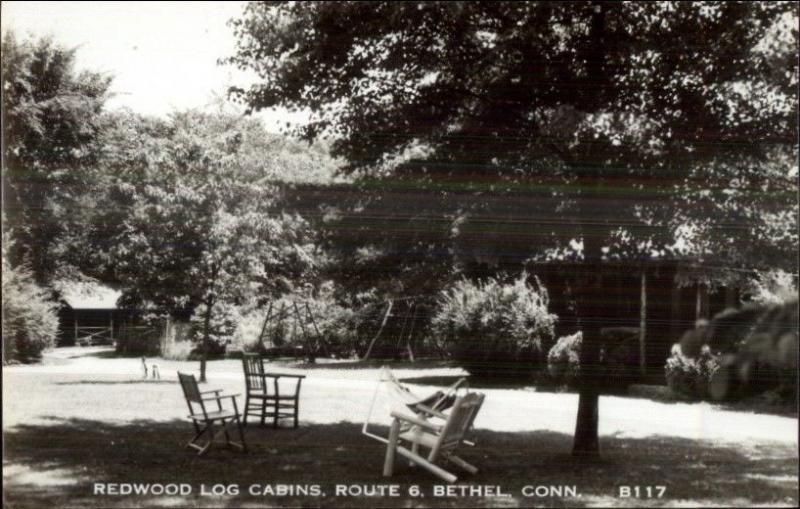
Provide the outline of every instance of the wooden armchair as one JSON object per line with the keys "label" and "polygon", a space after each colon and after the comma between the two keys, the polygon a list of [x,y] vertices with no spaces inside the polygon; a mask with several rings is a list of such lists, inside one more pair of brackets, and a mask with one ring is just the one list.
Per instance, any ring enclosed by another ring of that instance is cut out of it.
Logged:
{"label": "wooden armchair", "polygon": [[[255,416],[260,418],[260,424],[264,425],[267,418],[273,420],[273,427],[277,429],[279,419],[288,418],[293,418],[293,427],[298,428],[299,408],[299,400],[301,385],[304,375],[269,373],[265,372],[263,359],[257,354],[245,354],[243,356],[243,363],[246,391],[245,399],[244,424],[247,425],[247,416]],[[281,379],[288,380],[289,384],[281,384]]]}
{"label": "wooden armchair", "polygon": [[[221,390],[200,391],[195,376],[178,372],[178,377],[190,412],[189,416],[195,429],[195,435],[186,445],[198,451],[198,456],[206,453],[218,435],[224,433],[227,445],[247,451],[237,404],[235,399],[238,394],[222,394]],[[241,442],[235,442],[231,440],[228,428],[235,423]],[[228,399],[232,402],[232,408],[224,408],[222,402]],[[215,409],[206,408],[206,402],[216,402]],[[198,443],[204,435],[208,437],[205,444]],[[215,430],[215,424],[219,424],[219,429]]]}
{"label": "wooden armchair", "polygon": [[[440,478],[451,483],[457,480],[456,476],[435,463],[449,462],[473,474],[478,472],[478,468],[458,457],[455,453],[459,446],[465,442],[464,435],[471,427],[483,403],[485,394],[473,392],[457,398],[450,412],[440,416],[447,419],[441,425],[418,417],[394,411],[390,414],[394,418],[388,440],[383,474],[388,477],[393,474],[395,457],[398,453],[406,458],[413,464],[421,466]],[[427,458],[419,453],[420,447],[428,449]],[[411,444],[410,450],[403,444]]]}

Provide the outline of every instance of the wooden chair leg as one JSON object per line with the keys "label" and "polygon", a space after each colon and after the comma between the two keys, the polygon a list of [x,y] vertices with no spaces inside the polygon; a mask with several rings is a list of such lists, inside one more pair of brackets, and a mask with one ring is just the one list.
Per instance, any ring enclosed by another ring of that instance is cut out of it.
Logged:
{"label": "wooden chair leg", "polygon": [[386,477],[391,477],[393,474],[393,470],[396,450],[398,446],[397,444],[400,430],[400,422],[398,419],[394,419],[391,426],[385,459],[383,474]]}
{"label": "wooden chair leg", "polygon": [[236,421],[238,430],[240,437],[243,452],[247,452],[247,448],[243,432],[243,429],[242,424],[238,415],[237,414]]}
{"label": "wooden chair leg", "polygon": [[295,398],[294,405],[294,426],[295,430],[298,426],[299,418],[299,402],[297,398]]}
{"label": "wooden chair leg", "polygon": [[197,444],[197,442],[203,434],[205,434],[207,430],[207,426],[202,428],[196,423],[198,422],[193,421],[194,426],[196,430],[194,437],[186,444],[186,448],[187,447],[193,448],[199,451],[203,451],[204,447]]}
{"label": "wooden chair leg", "polygon": [[445,470],[422,457],[414,454],[409,450],[401,446],[396,446],[397,452],[403,456],[426,469],[435,475],[448,482],[453,484],[458,478],[453,474]]}
{"label": "wooden chair leg", "polygon": [[222,425],[224,433],[226,439],[226,443],[229,447],[231,444],[231,442],[228,430],[228,425],[229,423],[224,419],[222,419]]}
{"label": "wooden chair leg", "polygon": [[213,421],[209,421],[207,424],[207,428],[209,437],[208,442],[202,450],[198,454],[198,457],[206,453],[210,448],[214,440],[215,434],[213,425]]}
{"label": "wooden chair leg", "polygon": [[266,416],[267,402],[266,400],[262,400],[261,411],[261,418],[260,423],[262,427],[265,425]]}
{"label": "wooden chair leg", "polygon": [[245,401],[245,409],[243,419],[244,420],[243,425],[247,427],[247,421],[248,413],[250,409],[250,405],[249,394],[246,394]]}
{"label": "wooden chair leg", "polygon": [[279,401],[277,398],[274,403],[273,425],[273,428],[276,429],[278,428],[278,423],[280,407],[279,406]]}
{"label": "wooden chair leg", "polygon": [[446,457],[449,461],[472,474],[476,474],[478,472],[478,468],[471,464],[465,461],[459,457],[454,455],[450,455]]}

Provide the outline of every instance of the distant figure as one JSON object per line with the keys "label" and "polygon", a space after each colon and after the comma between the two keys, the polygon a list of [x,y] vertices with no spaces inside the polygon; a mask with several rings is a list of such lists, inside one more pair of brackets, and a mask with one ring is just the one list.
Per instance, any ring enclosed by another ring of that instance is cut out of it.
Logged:
{"label": "distant figure", "polygon": [[[158,364],[152,363],[150,367],[150,375],[152,379],[160,379],[160,374],[158,368]],[[146,358],[142,357],[143,376],[144,380],[148,378],[148,368]]]}

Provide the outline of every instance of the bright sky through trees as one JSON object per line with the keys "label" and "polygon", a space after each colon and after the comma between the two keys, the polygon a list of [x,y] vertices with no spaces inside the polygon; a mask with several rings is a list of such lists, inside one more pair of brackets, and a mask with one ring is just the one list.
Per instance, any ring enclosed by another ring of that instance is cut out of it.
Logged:
{"label": "bright sky through trees", "polygon": [[[128,107],[139,113],[163,116],[174,110],[210,107],[215,101],[215,96],[222,96],[229,85],[242,83],[248,77],[230,66],[217,66],[217,59],[233,53],[235,39],[227,23],[228,19],[240,15],[244,2],[95,2],[3,1],[2,6],[2,31],[12,30],[20,37],[49,35],[66,46],[79,48],[76,58],[76,67],[110,73],[114,78],[111,91],[115,94],[108,103],[109,108]],[[268,130],[276,131],[279,123],[304,117],[284,113],[269,112],[261,114]]]}

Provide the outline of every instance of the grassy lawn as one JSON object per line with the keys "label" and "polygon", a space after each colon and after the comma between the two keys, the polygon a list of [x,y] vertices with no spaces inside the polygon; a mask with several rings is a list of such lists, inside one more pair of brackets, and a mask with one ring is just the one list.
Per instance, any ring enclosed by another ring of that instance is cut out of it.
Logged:
{"label": "grassy lawn", "polygon": [[[601,401],[602,460],[581,464],[569,455],[577,398],[572,394],[539,393],[532,390],[487,389],[487,402],[476,423],[478,446],[465,450],[464,457],[482,469],[476,476],[463,475],[458,486],[498,486],[503,495],[434,497],[441,483],[424,471],[399,461],[393,479],[382,478],[383,446],[359,433],[374,391],[378,364],[361,369],[353,365],[333,363],[311,368],[283,365],[282,371],[307,373],[301,401],[301,426],[298,430],[248,427],[246,432],[250,453],[243,454],[220,447],[200,459],[182,446],[192,435],[175,371],[197,371],[197,364],[158,360],[163,380],[142,381],[138,359],[107,358],[90,350],[60,350],[39,366],[14,366],[3,371],[4,449],[4,502],[11,507],[252,507],[295,506],[300,507],[633,506],[751,505],[796,506],[798,502],[797,418],[727,411],[704,403],[665,404],[636,398],[604,397]],[[158,495],[106,496],[93,494],[93,483],[186,483],[192,493],[180,496]],[[209,365],[209,386],[241,393],[243,386],[238,361],[215,361]],[[461,375],[459,370],[436,362],[420,366],[396,365],[396,374],[409,381],[447,380]],[[337,485],[374,487],[399,484],[400,497],[336,496]],[[620,486],[644,486],[666,486],[663,498],[618,498]],[[574,487],[579,496],[523,496],[525,486]],[[314,487],[325,496],[280,496],[263,492],[279,485]],[[240,490],[222,495],[206,494],[217,485],[235,485]],[[384,415],[390,401],[379,391],[375,415]],[[412,485],[418,485],[424,498],[407,495]],[[386,434],[386,419],[379,419],[378,432]],[[431,389],[422,385],[413,386],[423,395]]]}

